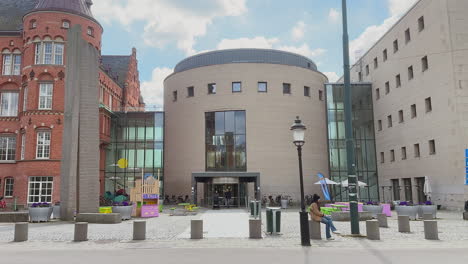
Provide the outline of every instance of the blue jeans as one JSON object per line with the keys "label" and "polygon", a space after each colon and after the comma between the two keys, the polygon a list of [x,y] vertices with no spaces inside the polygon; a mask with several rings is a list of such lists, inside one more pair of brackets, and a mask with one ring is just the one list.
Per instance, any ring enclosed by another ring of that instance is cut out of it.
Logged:
{"label": "blue jeans", "polygon": [[330,238],[331,237],[330,228],[333,232],[337,230],[334,225],[332,219],[328,216],[323,216],[321,222],[322,223],[326,225],[326,238]]}

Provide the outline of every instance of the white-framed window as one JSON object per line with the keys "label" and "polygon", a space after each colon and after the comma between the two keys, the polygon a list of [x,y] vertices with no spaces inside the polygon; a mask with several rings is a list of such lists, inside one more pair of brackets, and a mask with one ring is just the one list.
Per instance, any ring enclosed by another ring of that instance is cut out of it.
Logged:
{"label": "white-framed window", "polygon": [[62,28],[68,29],[69,27],[70,29],[70,22],[67,20],[63,20],[62,23]]}
{"label": "white-framed window", "polygon": [[113,95],[109,94],[109,109],[111,110],[113,109],[112,105],[113,107],[113,103],[112,96]]}
{"label": "white-framed window", "polygon": [[9,54],[3,53],[3,61],[2,74],[5,75],[20,75],[21,69],[21,54]]}
{"label": "white-framed window", "polygon": [[49,159],[50,157],[51,134],[51,132],[49,131],[39,131],[37,134],[36,156],[37,159]]}
{"label": "white-framed window", "polygon": [[100,100],[100,103],[103,103],[104,95],[104,89],[101,85],[100,90],[100,98],[99,96]]}
{"label": "white-framed window", "polygon": [[53,184],[53,177],[48,176],[44,177],[32,176],[33,177],[29,177],[28,192],[28,203],[52,202]]}
{"label": "white-framed window", "polygon": [[94,29],[92,27],[88,27],[87,30],[87,34],[90,36],[94,36]]}
{"label": "white-framed window", "polygon": [[21,135],[21,155],[20,159],[23,160],[25,159],[25,152],[26,134],[24,133],[22,134]]}
{"label": "white-framed window", "polygon": [[51,110],[52,108],[53,88],[53,84],[51,83],[40,83],[39,100],[39,105],[38,109],[41,110]]}
{"label": "white-framed window", "polygon": [[14,178],[7,178],[5,179],[4,190],[4,197],[10,198],[8,197],[13,197],[13,196]]}
{"label": "white-framed window", "polygon": [[52,42],[48,41],[50,42],[39,42],[35,44],[35,64],[46,64],[59,65],[63,65],[64,45],[63,43]]}
{"label": "white-framed window", "polygon": [[13,161],[15,160],[16,148],[16,138],[13,134],[12,136],[8,135],[9,136],[0,136],[0,161]]}
{"label": "white-framed window", "polygon": [[18,114],[18,92],[4,92],[0,93],[0,116],[4,117],[13,116],[17,116]]}
{"label": "white-framed window", "polygon": [[26,111],[27,111],[27,107],[28,93],[28,87],[26,87],[24,88],[23,97],[23,112]]}

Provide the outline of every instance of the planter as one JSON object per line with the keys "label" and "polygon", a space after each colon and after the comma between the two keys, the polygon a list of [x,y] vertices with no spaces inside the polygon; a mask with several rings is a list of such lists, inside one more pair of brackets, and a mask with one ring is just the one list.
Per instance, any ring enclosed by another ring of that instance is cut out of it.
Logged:
{"label": "planter", "polygon": [[33,222],[48,222],[53,211],[53,208],[51,207],[30,207],[29,209],[29,213],[30,221]]}
{"label": "planter", "polygon": [[419,205],[418,212],[419,218],[423,218],[424,214],[431,214],[433,217],[433,219],[436,219],[437,209],[437,205]]}
{"label": "planter", "polygon": [[395,209],[398,215],[403,215],[410,216],[408,217],[412,220],[416,220],[419,208],[418,206],[395,206]]}
{"label": "planter", "polygon": [[60,219],[60,205],[54,205],[53,208],[53,219]]}
{"label": "planter", "polygon": [[281,208],[283,209],[287,209],[288,207],[288,200],[284,199],[282,199],[281,202]]}
{"label": "planter", "polygon": [[383,206],[381,205],[363,205],[363,211],[366,211],[371,213],[374,218],[377,218],[377,214],[379,214],[383,212]]}
{"label": "planter", "polygon": [[133,206],[129,205],[131,206],[113,206],[112,208],[112,212],[115,213],[120,213],[122,221],[123,220],[127,220],[131,219],[132,212],[133,208]]}

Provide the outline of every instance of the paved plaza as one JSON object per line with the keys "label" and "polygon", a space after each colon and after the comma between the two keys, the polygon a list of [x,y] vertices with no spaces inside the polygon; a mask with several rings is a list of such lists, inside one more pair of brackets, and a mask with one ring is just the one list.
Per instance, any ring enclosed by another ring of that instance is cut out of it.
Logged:
{"label": "paved plaza", "polygon": [[[282,210],[281,234],[274,236],[264,234],[264,239],[258,240],[248,239],[248,222],[249,216],[246,209],[232,209],[230,210],[204,210],[196,215],[180,216],[174,216],[164,213],[158,218],[147,219],[147,240],[142,242],[132,242],[132,235],[133,221],[127,221],[114,225],[89,224],[88,241],[80,243],[72,243],[74,227],[72,223],[56,221],[47,223],[29,225],[29,241],[22,243],[12,243],[14,224],[0,224],[0,248],[23,249],[27,248],[36,249],[46,248],[67,250],[74,249],[98,248],[103,249],[130,248],[256,248],[300,248],[299,225],[299,215],[297,209]],[[468,221],[462,221],[460,212],[438,211],[439,241],[429,241],[424,239],[423,221],[411,221],[411,233],[399,233],[397,229],[397,221],[395,215],[389,218],[389,228],[381,228],[381,241],[370,241],[365,238],[350,237],[350,224],[346,222],[335,222],[336,227],[342,232],[334,241],[318,240],[312,240],[312,247],[329,248],[357,248],[366,249],[370,248],[389,249],[468,248]],[[190,223],[191,219],[204,219],[204,240],[190,240]],[[361,234],[366,235],[365,222],[360,222]],[[263,212],[263,231],[265,231],[265,212]],[[322,226],[322,237],[325,238],[324,224]]]}

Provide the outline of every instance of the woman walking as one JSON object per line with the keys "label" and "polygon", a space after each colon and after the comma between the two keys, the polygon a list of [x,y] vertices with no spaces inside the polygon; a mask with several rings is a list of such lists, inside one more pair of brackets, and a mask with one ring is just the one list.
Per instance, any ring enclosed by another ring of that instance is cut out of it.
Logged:
{"label": "woman walking", "polygon": [[340,233],[335,227],[331,218],[329,217],[324,215],[320,210],[319,202],[321,197],[316,194],[314,194],[312,200],[310,212],[311,217],[313,221],[320,222],[326,225],[326,236],[327,240],[334,240],[334,239],[331,235],[330,230],[330,228],[332,232],[336,234],[340,234]]}

